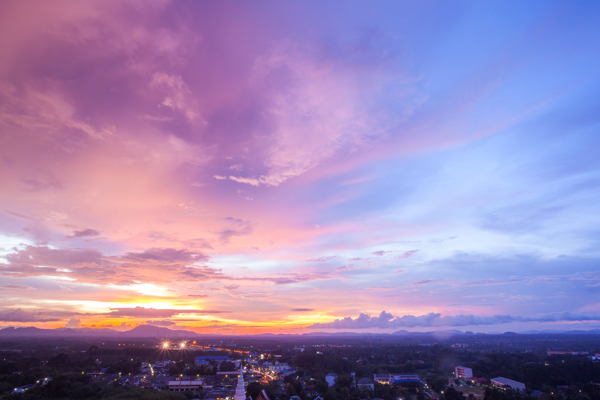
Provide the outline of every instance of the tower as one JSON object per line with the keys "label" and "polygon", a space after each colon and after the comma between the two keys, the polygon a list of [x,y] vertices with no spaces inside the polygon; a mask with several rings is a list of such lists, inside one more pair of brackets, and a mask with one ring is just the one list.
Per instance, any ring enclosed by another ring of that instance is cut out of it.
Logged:
{"label": "tower", "polygon": [[240,370],[239,377],[238,381],[234,398],[234,400],[246,400],[245,390],[243,376],[243,369],[240,365]]}

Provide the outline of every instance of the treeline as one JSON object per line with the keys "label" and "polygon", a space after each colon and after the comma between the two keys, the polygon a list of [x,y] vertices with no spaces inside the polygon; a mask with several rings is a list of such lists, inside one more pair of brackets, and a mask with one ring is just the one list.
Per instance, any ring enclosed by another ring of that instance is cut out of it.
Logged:
{"label": "treeline", "polygon": [[93,383],[88,376],[77,374],[70,374],[68,375],[60,375],[55,378],[44,386],[36,386],[23,393],[6,395],[2,398],[13,400],[78,399],[96,399],[123,400],[127,399],[162,400],[187,400],[195,397],[191,392],[186,393],[160,392],[152,389],[117,385],[106,385],[102,383]]}

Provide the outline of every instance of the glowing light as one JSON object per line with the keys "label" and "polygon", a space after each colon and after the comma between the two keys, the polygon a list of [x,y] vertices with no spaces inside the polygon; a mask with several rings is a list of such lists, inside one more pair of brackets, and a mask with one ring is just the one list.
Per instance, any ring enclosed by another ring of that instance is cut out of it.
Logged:
{"label": "glowing light", "polygon": [[186,343],[184,342],[183,341],[180,345],[180,348],[183,349],[186,347]]}
{"label": "glowing light", "polygon": [[170,344],[168,343],[170,342],[164,342],[163,344],[163,348],[168,348]]}

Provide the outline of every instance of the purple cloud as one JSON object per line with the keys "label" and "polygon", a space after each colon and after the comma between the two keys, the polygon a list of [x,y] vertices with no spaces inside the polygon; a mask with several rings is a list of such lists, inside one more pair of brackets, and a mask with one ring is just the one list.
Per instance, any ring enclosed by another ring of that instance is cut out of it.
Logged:
{"label": "purple cloud", "polygon": [[26,311],[20,308],[15,309],[8,309],[0,310],[0,321],[9,322],[45,322],[58,321],[58,318],[50,317],[44,312],[38,311],[34,312],[30,311]]}
{"label": "purple cloud", "polygon": [[332,260],[336,258],[336,256],[324,256],[320,257],[312,258],[306,260],[306,262],[327,262]]}
{"label": "purple cloud", "polygon": [[440,313],[431,313],[419,316],[408,315],[400,316],[393,316],[392,314],[382,311],[379,316],[373,317],[369,314],[361,314],[356,318],[347,317],[342,319],[337,319],[329,323],[319,323],[311,325],[309,328],[314,329],[357,329],[380,328],[427,327],[439,327],[448,326],[452,327],[484,325],[498,325],[515,322],[558,322],[567,321],[572,322],[579,321],[600,321],[600,315],[593,313],[572,313],[568,312],[543,314],[529,317],[505,315],[481,316],[471,315],[473,314],[442,317]]}
{"label": "purple cloud", "polygon": [[77,231],[73,231],[73,235],[65,236],[65,238],[70,239],[75,239],[87,237],[92,237],[99,236],[100,232],[96,230],[88,228],[83,230]]}

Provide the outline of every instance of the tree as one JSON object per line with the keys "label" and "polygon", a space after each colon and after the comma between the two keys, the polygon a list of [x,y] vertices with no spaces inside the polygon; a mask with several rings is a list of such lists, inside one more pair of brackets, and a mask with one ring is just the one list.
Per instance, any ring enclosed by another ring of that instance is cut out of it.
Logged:
{"label": "tree", "polygon": [[263,389],[260,383],[256,382],[253,382],[249,383],[246,389],[246,395],[251,397],[254,400],[255,400]]}
{"label": "tree", "polygon": [[439,393],[440,392],[447,386],[447,378],[439,375],[434,375],[427,377],[426,381],[429,386],[435,391]]}
{"label": "tree", "polygon": [[220,365],[220,369],[218,369],[222,372],[231,371],[235,371],[236,369],[236,367],[234,363],[229,361],[225,361]]}
{"label": "tree", "polygon": [[327,382],[321,381],[323,380],[318,380],[315,384],[315,391],[316,391],[322,394],[326,393],[329,387]]}
{"label": "tree", "polygon": [[451,387],[447,387],[444,391],[444,400],[466,400],[466,398],[462,393]]}

